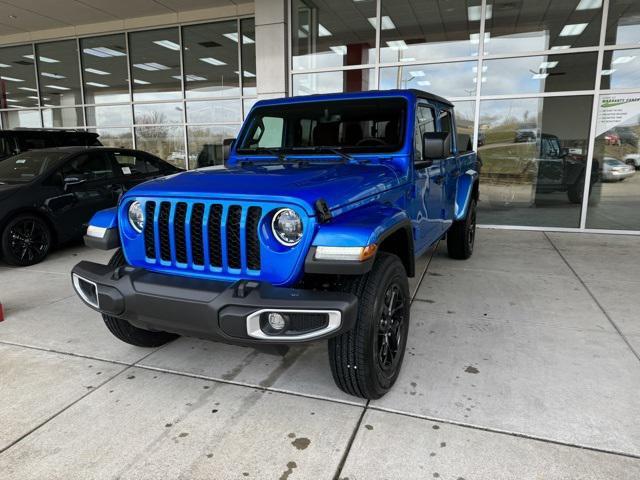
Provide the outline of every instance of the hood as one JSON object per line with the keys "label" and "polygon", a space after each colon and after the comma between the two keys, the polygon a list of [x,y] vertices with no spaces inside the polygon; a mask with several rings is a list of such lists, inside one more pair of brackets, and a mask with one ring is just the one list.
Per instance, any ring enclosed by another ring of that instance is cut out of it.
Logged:
{"label": "hood", "polygon": [[301,166],[294,164],[271,164],[246,166],[229,169],[208,168],[180,173],[141,184],[130,191],[131,196],[176,196],[211,198],[240,197],[258,200],[267,200],[275,198],[301,200],[309,213],[313,214],[313,206],[318,199],[324,199],[332,210],[398,186],[401,182],[391,165],[374,163],[364,164],[349,163],[343,164],[328,164],[316,163]]}

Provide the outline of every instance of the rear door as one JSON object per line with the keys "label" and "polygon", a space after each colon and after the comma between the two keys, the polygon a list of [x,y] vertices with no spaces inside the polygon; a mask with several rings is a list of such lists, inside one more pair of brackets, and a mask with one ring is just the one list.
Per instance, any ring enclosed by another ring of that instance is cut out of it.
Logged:
{"label": "rear door", "polygon": [[65,185],[65,190],[60,196],[50,199],[45,203],[61,228],[70,237],[84,234],[84,227],[96,211],[115,206],[123,187],[116,173],[112,158],[101,150],[94,150],[77,155],[70,160],[61,168],[60,173]]}
{"label": "rear door", "polygon": [[423,133],[436,132],[436,113],[433,107],[425,103],[418,103],[416,110],[414,141],[414,176],[415,200],[410,208],[416,234],[416,251],[421,251],[436,241],[441,235],[443,230],[442,223],[442,200],[443,184],[442,159],[437,159],[427,162],[423,161],[422,142]]}
{"label": "rear door", "polygon": [[455,129],[453,115],[450,109],[442,108],[439,112],[440,131],[448,133],[447,141],[445,143],[445,157],[442,162],[442,167],[444,178],[442,183],[443,187],[442,213],[441,216],[444,220],[442,226],[444,230],[448,229],[454,218],[457,186],[458,178],[460,174],[460,165],[457,151]]}
{"label": "rear door", "polygon": [[116,169],[125,191],[142,182],[165,175],[170,172],[167,170],[173,170],[171,166],[154,157],[143,152],[128,150],[116,150],[108,152],[113,158],[116,165]]}

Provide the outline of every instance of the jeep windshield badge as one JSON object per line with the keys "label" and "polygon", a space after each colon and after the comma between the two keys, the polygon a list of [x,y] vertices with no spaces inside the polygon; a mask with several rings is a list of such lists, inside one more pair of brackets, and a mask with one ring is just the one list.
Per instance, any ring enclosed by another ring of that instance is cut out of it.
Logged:
{"label": "jeep windshield badge", "polygon": [[[117,250],[107,265],[82,260],[71,270],[74,289],[87,306],[101,313],[109,330],[122,341],[139,346],[156,347],[183,335],[260,348],[327,341],[331,371],[337,387],[352,395],[377,400],[392,388],[401,370],[411,321],[409,278],[414,276],[416,259],[445,236],[450,257],[468,259],[474,248],[480,165],[467,135],[456,134],[454,107],[447,99],[417,90],[389,90],[264,100],[256,102],[226,156],[225,168],[185,172],[135,186],[124,193],[117,208],[98,212],[92,219],[84,241],[91,247]],[[19,238],[25,227],[17,225],[14,233]]]}

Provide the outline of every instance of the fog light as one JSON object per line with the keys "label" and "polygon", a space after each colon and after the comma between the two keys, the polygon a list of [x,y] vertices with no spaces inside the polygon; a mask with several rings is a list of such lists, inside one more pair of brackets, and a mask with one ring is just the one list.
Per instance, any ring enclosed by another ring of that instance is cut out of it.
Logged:
{"label": "fog light", "polygon": [[268,322],[271,328],[275,331],[279,331],[283,330],[286,326],[287,322],[287,317],[279,313],[272,312],[268,314]]}

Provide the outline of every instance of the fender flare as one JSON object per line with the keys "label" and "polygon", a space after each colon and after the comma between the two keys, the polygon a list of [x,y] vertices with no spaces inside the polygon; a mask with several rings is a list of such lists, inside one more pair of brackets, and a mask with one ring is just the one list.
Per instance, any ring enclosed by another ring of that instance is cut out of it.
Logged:
{"label": "fender flare", "polygon": [[475,186],[479,180],[479,175],[477,171],[472,169],[469,169],[458,177],[457,182],[454,217],[454,220],[458,221],[466,218],[469,205],[473,198]]}
{"label": "fender flare", "polygon": [[118,207],[114,207],[102,210],[95,213],[89,222],[86,234],[84,237],[84,242],[87,247],[104,250],[110,250],[120,246],[120,238],[118,228]]}
{"label": "fender flare", "polygon": [[315,259],[315,251],[318,246],[354,247],[362,247],[373,244],[381,244],[387,238],[401,230],[405,230],[409,244],[407,248],[407,260],[405,264],[408,276],[413,276],[415,271],[414,260],[414,248],[411,221],[404,210],[390,205],[376,203],[352,210],[334,218],[329,222],[319,225],[310,249],[305,259],[305,273],[361,275],[371,270],[376,255],[365,261],[332,261]]}

